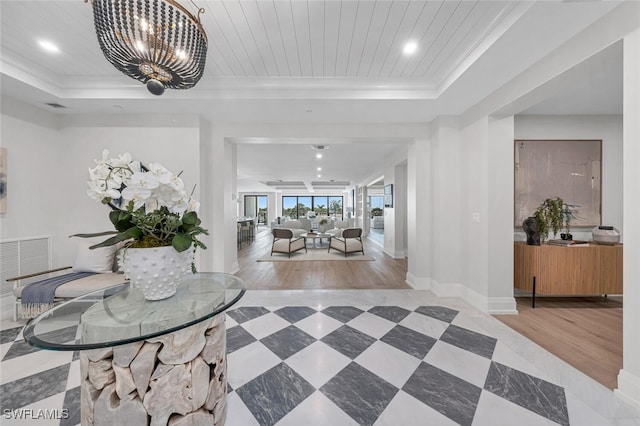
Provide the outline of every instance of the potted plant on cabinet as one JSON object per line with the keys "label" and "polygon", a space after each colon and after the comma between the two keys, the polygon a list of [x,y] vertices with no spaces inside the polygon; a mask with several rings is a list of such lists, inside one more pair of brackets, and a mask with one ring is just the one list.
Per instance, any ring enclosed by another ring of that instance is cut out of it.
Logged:
{"label": "potted plant on cabinet", "polygon": [[538,207],[534,213],[533,218],[535,218],[537,229],[539,236],[539,241],[543,242],[547,240],[550,232],[553,232],[554,239],[558,233],[563,227],[567,229],[566,237],[570,240],[570,222],[573,216],[573,213],[570,206],[559,197],[545,199]]}

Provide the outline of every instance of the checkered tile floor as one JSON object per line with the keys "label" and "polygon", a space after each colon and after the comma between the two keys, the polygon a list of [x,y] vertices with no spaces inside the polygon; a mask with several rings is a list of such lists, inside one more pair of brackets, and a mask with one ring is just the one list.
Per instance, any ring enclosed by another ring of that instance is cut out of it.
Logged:
{"label": "checkered tile floor", "polygon": [[[228,426],[272,425],[514,425],[584,424],[573,420],[574,415],[568,407],[566,390],[513,352],[499,340],[474,325],[473,319],[456,310],[441,306],[421,306],[410,308],[395,306],[293,306],[277,307],[245,306],[227,311],[228,381]],[[77,353],[40,351],[22,341],[20,327],[0,331],[2,384],[0,388],[2,409],[65,409],[65,419],[52,420],[50,424],[74,425],[79,423],[79,369]],[[2,424],[28,424],[4,416]]]}

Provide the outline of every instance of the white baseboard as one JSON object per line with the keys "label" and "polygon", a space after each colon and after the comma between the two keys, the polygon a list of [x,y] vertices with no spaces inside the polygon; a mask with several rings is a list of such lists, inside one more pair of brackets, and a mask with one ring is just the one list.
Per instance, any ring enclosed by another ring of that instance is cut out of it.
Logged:
{"label": "white baseboard", "polygon": [[487,313],[491,314],[504,315],[518,315],[517,305],[516,301],[514,297],[488,297],[487,308]]}
{"label": "white baseboard", "polygon": [[633,406],[640,411],[640,377],[623,369],[619,373],[617,378],[618,380],[618,388],[614,390],[614,394],[619,398],[628,404]]}
{"label": "white baseboard", "polygon": [[465,301],[480,310],[489,314],[517,314],[515,297],[487,297],[459,283],[440,283],[428,277],[417,277],[410,273],[407,273],[406,283],[416,290],[431,290],[437,297],[457,297]]}
{"label": "white baseboard", "polygon": [[384,249],[383,252],[387,255],[395,259],[404,259],[406,256],[406,254],[404,250],[391,251],[391,250]]}
{"label": "white baseboard", "polygon": [[416,290],[431,290],[430,278],[417,277],[412,274],[408,272],[407,273],[405,282],[411,287]]}

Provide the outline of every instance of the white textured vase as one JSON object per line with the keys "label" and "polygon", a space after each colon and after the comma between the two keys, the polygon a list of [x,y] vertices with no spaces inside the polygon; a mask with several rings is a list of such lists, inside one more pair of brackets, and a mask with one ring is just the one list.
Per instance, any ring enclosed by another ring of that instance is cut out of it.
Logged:
{"label": "white textured vase", "polygon": [[153,248],[127,248],[118,255],[118,262],[119,266],[134,287],[141,291],[146,300],[159,300],[167,298],[175,294],[180,280],[183,276],[191,272],[191,266],[194,256],[194,250],[189,249],[179,253],[171,246]]}

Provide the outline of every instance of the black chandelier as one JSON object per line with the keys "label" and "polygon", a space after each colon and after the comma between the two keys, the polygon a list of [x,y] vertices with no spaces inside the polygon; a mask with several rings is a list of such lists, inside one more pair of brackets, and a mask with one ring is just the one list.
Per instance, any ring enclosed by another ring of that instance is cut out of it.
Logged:
{"label": "black chandelier", "polygon": [[166,88],[179,89],[188,89],[196,85],[202,76],[205,66],[207,47],[207,37],[198,17],[205,9],[198,9],[196,17],[174,0],[90,0],[93,7],[94,24],[100,46],[107,60],[123,73],[146,84],[149,91],[155,95],[161,95]]}

